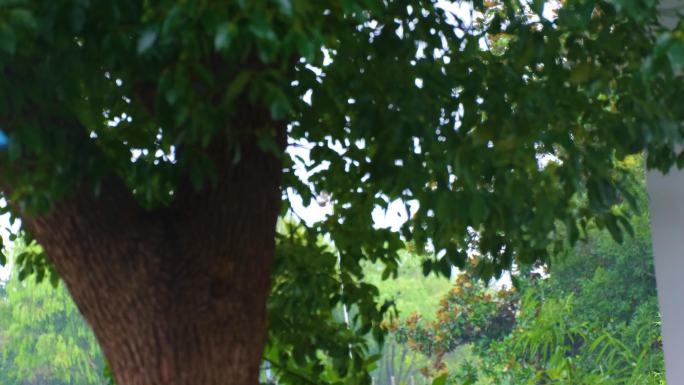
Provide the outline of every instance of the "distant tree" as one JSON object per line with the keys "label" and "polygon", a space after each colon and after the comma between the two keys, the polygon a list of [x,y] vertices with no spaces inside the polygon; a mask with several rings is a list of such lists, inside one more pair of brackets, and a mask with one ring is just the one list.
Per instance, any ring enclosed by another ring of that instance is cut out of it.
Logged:
{"label": "distant tree", "polygon": [[[454,384],[472,383],[485,384],[505,384],[642,385],[664,385],[664,367],[651,242],[643,176],[638,179],[637,199],[641,213],[633,217],[630,222],[635,231],[635,236],[626,238],[622,244],[615,244],[607,232],[590,228],[586,235],[586,240],[567,252],[553,258],[542,279],[520,279],[520,301],[514,327],[497,340],[492,340],[487,333],[471,336],[476,359],[459,367],[450,368],[451,380]],[[638,158],[627,165],[635,172],[642,175]],[[464,333],[456,330],[449,339],[463,338]]]}
{"label": "distant tree", "polygon": [[[55,289],[46,283],[36,283],[33,279],[20,281],[15,271],[6,284],[6,295],[0,304],[0,377],[3,385],[101,385],[105,382],[103,377],[104,361],[98,345],[91,331],[79,313],[65,288],[61,285]],[[14,255],[20,255],[26,246],[18,246],[19,253]],[[34,244],[27,247],[38,247]]]}
{"label": "distant tree", "polygon": [[[424,276],[421,261],[427,256],[416,255],[415,251],[400,252],[400,264],[397,278],[382,280],[382,273],[385,267],[380,264],[369,264],[364,268],[365,278],[368,282],[377,286],[380,292],[380,299],[391,300],[396,307],[397,314],[390,314],[382,324],[383,329],[396,331],[400,322],[415,312],[427,318],[434,318],[436,312],[440,305],[440,298],[436,293],[447,292],[453,282],[438,275]],[[428,380],[417,371],[429,364],[429,357],[414,349],[407,344],[398,342],[395,333],[390,333],[385,340],[383,345],[377,347],[382,356],[372,374],[375,385],[415,385],[421,385]]]}
{"label": "distant tree", "polygon": [[[407,240],[438,255],[424,269],[449,274],[453,266],[463,266],[471,250],[481,257],[476,274],[494,277],[513,264],[547,260],[550,252],[573,243],[591,222],[608,229],[617,240],[630,227],[615,205],[631,198],[620,159],[647,150],[649,167],[665,170],[684,163],[680,150],[684,117],[684,25],[671,34],[658,25],[657,2],[635,0],[607,1],[472,1],[453,13],[454,5],[433,0],[348,0],[344,1],[254,0],[193,1],[89,0],[54,1],[9,0],[0,2],[0,128],[4,134],[0,156],[0,186],[12,212],[39,243],[95,333],[119,385],[257,383],[269,326],[268,358],[300,382],[325,372],[317,346],[324,346],[339,378],[368,382],[366,351],[360,343],[349,352],[348,342],[373,331],[379,339],[383,309],[376,303],[377,289],[363,281],[363,261],[383,262],[388,276],[396,273],[398,252]],[[330,217],[303,230],[314,235],[291,240],[276,234],[277,217],[288,212],[287,193],[332,205]],[[371,212],[396,200],[419,203],[399,232],[374,227]],[[330,308],[342,304],[358,308],[353,327],[344,329],[330,319]],[[22,270],[48,276],[44,255],[24,258]],[[329,254],[319,258],[321,235],[335,244],[339,269]],[[297,274],[310,263],[332,279]],[[272,270],[293,273],[271,291]],[[292,312],[317,315],[315,324]],[[304,153],[289,155],[287,148],[304,147]],[[267,295],[273,296],[267,324]],[[339,340],[327,340],[329,328]]]}
{"label": "distant tree", "polygon": [[488,346],[491,341],[502,338],[510,333],[515,323],[518,303],[517,290],[502,288],[498,290],[491,289],[482,281],[470,279],[467,274],[461,273],[451,290],[441,298],[435,321],[427,319],[415,312],[403,322],[390,325],[398,342],[433,359],[432,366],[421,368],[424,375],[431,376],[447,369],[443,360],[445,355],[465,345],[475,343]]}

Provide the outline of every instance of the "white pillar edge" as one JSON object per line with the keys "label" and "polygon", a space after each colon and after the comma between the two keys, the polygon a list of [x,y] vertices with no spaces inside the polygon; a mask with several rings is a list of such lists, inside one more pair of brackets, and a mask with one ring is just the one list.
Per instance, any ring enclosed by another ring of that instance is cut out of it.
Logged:
{"label": "white pillar edge", "polygon": [[[653,249],[658,300],[662,323],[661,327],[667,385],[684,385],[684,324],[684,170],[672,169],[666,174],[654,170],[647,172],[647,180]],[[661,14],[661,23],[669,28],[674,28],[679,20],[667,11],[684,6],[684,0],[662,0],[660,4]]]}
{"label": "white pillar edge", "polygon": [[679,363],[684,362],[684,177],[684,171],[674,170],[665,175],[655,171],[648,172],[647,178],[654,259],[659,307],[661,312],[663,345],[667,383],[671,385],[684,384],[684,365]]}

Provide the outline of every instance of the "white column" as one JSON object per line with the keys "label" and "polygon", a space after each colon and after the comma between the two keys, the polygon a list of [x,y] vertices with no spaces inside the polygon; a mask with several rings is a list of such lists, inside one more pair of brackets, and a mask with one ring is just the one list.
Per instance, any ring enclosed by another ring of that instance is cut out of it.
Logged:
{"label": "white column", "polygon": [[659,304],[662,317],[662,331],[665,360],[666,376],[668,385],[677,385],[684,384],[684,172],[674,170],[665,175],[655,171],[648,172],[648,185],[654,258]]}
{"label": "white column", "polygon": [[[674,169],[664,175],[657,171],[649,171],[647,176],[653,247],[659,306],[662,318],[662,332],[667,385],[684,385],[684,171]],[[674,9],[681,8],[684,4],[683,0],[663,0],[660,5],[661,9],[661,22],[669,28],[674,28],[679,20],[673,13]]]}

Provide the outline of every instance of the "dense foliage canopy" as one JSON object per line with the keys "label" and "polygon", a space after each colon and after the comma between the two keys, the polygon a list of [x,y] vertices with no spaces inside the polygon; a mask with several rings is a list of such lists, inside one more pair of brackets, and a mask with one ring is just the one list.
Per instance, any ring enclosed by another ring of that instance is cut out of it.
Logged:
{"label": "dense foliage canopy", "polygon": [[[284,191],[291,188],[306,198],[325,191],[331,194],[334,213],[314,230],[330,235],[353,273],[362,258],[383,259],[392,270],[401,235],[422,245],[430,239],[435,251],[447,254],[437,265],[463,264],[468,248],[480,250],[482,274],[491,275],[510,265],[515,256],[526,262],[545,257],[559,223],[567,226],[571,240],[591,217],[618,234],[620,219],[610,208],[622,197],[619,159],[649,148],[649,166],[666,169],[677,160],[674,147],[681,135],[679,102],[682,37],[659,28],[655,5],[634,1],[600,2],[476,2],[461,8],[426,1],[404,2],[209,1],[148,3],[135,1],[77,1],[62,3],[37,3],[19,0],[2,2],[0,36],[1,99],[0,125],[10,138],[2,177],[17,210],[47,211],[50,202],[85,182],[98,194],[101,179],[113,173],[123,178],[145,207],[167,206],[186,179],[198,188],[211,183],[214,167],[202,150],[219,135],[228,135],[227,145],[238,149],[242,136],[257,136],[263,148],[279,152],[269,127],[245,134],[230,118],[248,105],[266,105],[273,120],[289,120],[289,144],[310,147],[308,184],[302,184],[286,156]],[[383,207],[396,199],[421,203],[399,234],[373,228],[370,213],[376,205]],[[589,199],[580,203],[573,197],[585,192]]]}

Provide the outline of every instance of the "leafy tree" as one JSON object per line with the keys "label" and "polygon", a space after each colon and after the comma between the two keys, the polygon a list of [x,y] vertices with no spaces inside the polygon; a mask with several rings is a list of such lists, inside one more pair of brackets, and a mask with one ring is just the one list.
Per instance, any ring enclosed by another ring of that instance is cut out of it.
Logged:
{"label": "leafy tree", "polygon": [[[18,274],[14,273],[6,284],[6,293],[0,304],[0,346],[0,380],[7,385],[25,385],[34,384],[57,385],[100,385],[104,383],[103,372],[104,362],[95,338],[76,308],[63,285],[54,289],[46,283],[40,284],[31,279],[22,281],[18,280]],[[18,255],[26,248],[38,247],[36,245],[22,246],[15,244],[14,254]]]}
{"label": "leafy tree", "polygon": [[596,321],[592,323],[578,321],[576,315],[584,310],[576,304],[572,294],[562,297],[542,297],[535,287],[523,299],[522,312],[512,333],[501,341],[495,341],[479,352],[480,359],[475,371],[468,368],[456,371],[453,379],[456,384],[461,384],[468,378],[483,384],[592,384],[611,385],[664,384],[663,356],[658,313],[655,298],[648,299],[627,324]]}
{"label": "leafy tree", "polygon": [[[648,215],[643,214],[633,218],[631,222],[635,235],[621,244],[615,244],[606,233],[590,232],[586,243],[580,243],[575,250],[557,258],[549,270],[553,277],[549,283],[551,287],[546,291],[552,295],[559,293],[573,293],[575,306],[584,310],[576,315],[579,322],[603,323],[616,325],[629,322],[639,306],[656,299],[656,288],[649,220]],[[646,201],[645,195],[640,206],[645,209]]]}
{"label": "leafy tree", "polygon": [[452,289],[441,300],[435,321],[427,320],[415,312],[401,324],[392,324],[392,329],[398,342],[408,346],[434,359],[430,367],[422,368],[423,375],[428,376],[443,372],[447,369],[443,360],[444,356],[467,344],[477,343],[485,347],[492,341],[499,339],[510,333],[515,322],[518,303],[518,296],[515,289],[490,290],[484,282],[471,280],[466,273],[461,273]]}
{"label": "leafy tree", "polygon": [[[544,274],[533,279],[523,277],[515,280],[520,286],[520,300],[513,327],[496,334],[499,338],[492,338],[486,327],[473,334],[470,328],[455,328],[440,334],[441,328],[434,328],[438,332],[425,333],[418,327],[423,343],[419,348],[438,346],[445,341],[472,341],[476,359],[459,367],[452,367],[450,381],[456,384],[597,384],[613,385],[664,384],[662,345],[648,218],[643,212],[630,220],[636,235],[628,238],[620,245],[613,243],[608,232],[590,228],[586,236],[586,240],[565,254],[556,256]],[[493,299],[464,295],[459,297],[466,307],[484,315],[491,313]],[[637,194],[640,210],[645,211],[646,205],[645,188],[642,176]],[[448,324],[467,325],[472,316],[457,314]],[[490,315],[488,321],[497,319]],[[641,171],[637,163],[636,172]]]}
{"label": "leafy tree", "polygon": [[[648,166],[666,170],[684,159],[676,149],[682,138],[682,26],[674,33],[664,32],[658,21],[655,2],[569,0],[547,18],[545,1],[473,1],[470,14],[455,13],[431,0],[390,1],[372,0],[324,1],[284,0],[185,1],[79,0],[64,2],[0,1],[0,127],[9,139],[0,156],[3,194],[29,234],[38,241],[94,331],[119,385],[256,383],[267,334],[266,304],[273,268],[293,272],[320,256],[319,236],[325,235],[339,252],[338,286],[309,279],[276,286],[270,314],[269,351],[277,351],[288,374],[305,367],[321,373],[316,346],[324,346],[329,321],[314,325],[286,323],[288,309],[328,317],[330,306],[344,304],[358,308],[354,328],[334,327],[345,339],[328,343],[337,376],[365,380],[364,348],[340,349],[374,329],[377,338],[384,308],[376,305],[376,288],[363,282],[363,261],[384,262],[388,275],[396,274],[398,253],[408,239],[420,248],[430,246],[438,256],[424,268],[448,274],[452,265],[462,266],[471,250],[480,256],[477,273],[485,277],[495,276],[515,262],[526,263],[547,259],[550,250],[573,242],[590,222],[608,229],[617,240],[628,223],[613,205],[631,197],[620,159],[648,149]],[[329,195],[333,214],[302,231],[312,234],[288,240],[276,236],[277,216],[288,211],[287,193],[298,193],[305,201]],[[419,202],[419,208],[398,232],[374,228],[371,212],[396,200]],[[49,267],[41,253],[24,258],[22,270],[45,275]],[[304,146],[310,151],[301,159],[287,157],[286,146]],[[331,257],[325,256],[316,271],[331,272]]]}
{"label": "leafy tree", "polygon": [[434,294],[447,291],[451,285],[450,281],[441,276],[424,276],[421,262],[426,258],[415,254],[415,251],[400,252],[400,262],[397,278],[393,279],[382,280],[382,273],[385,267],[380,264],[373,264],[365,267],[365,278],[368,282],[377,286],[380,293],[380,300],[391,300],[394,304],[398,314],[391,314],[387,317],[382,325],[389,333],[382,346],[378,346],[377,350],[381,355],[376,368],[372,373],[374,383],[379,385],[422,384],[427,381],[418,371],[429,364],[429,358],[405,344],[397,341],[396,334],[399,323],[414,313],[421,314],[428,318],[434,315],[439,307],[439,297]]}

